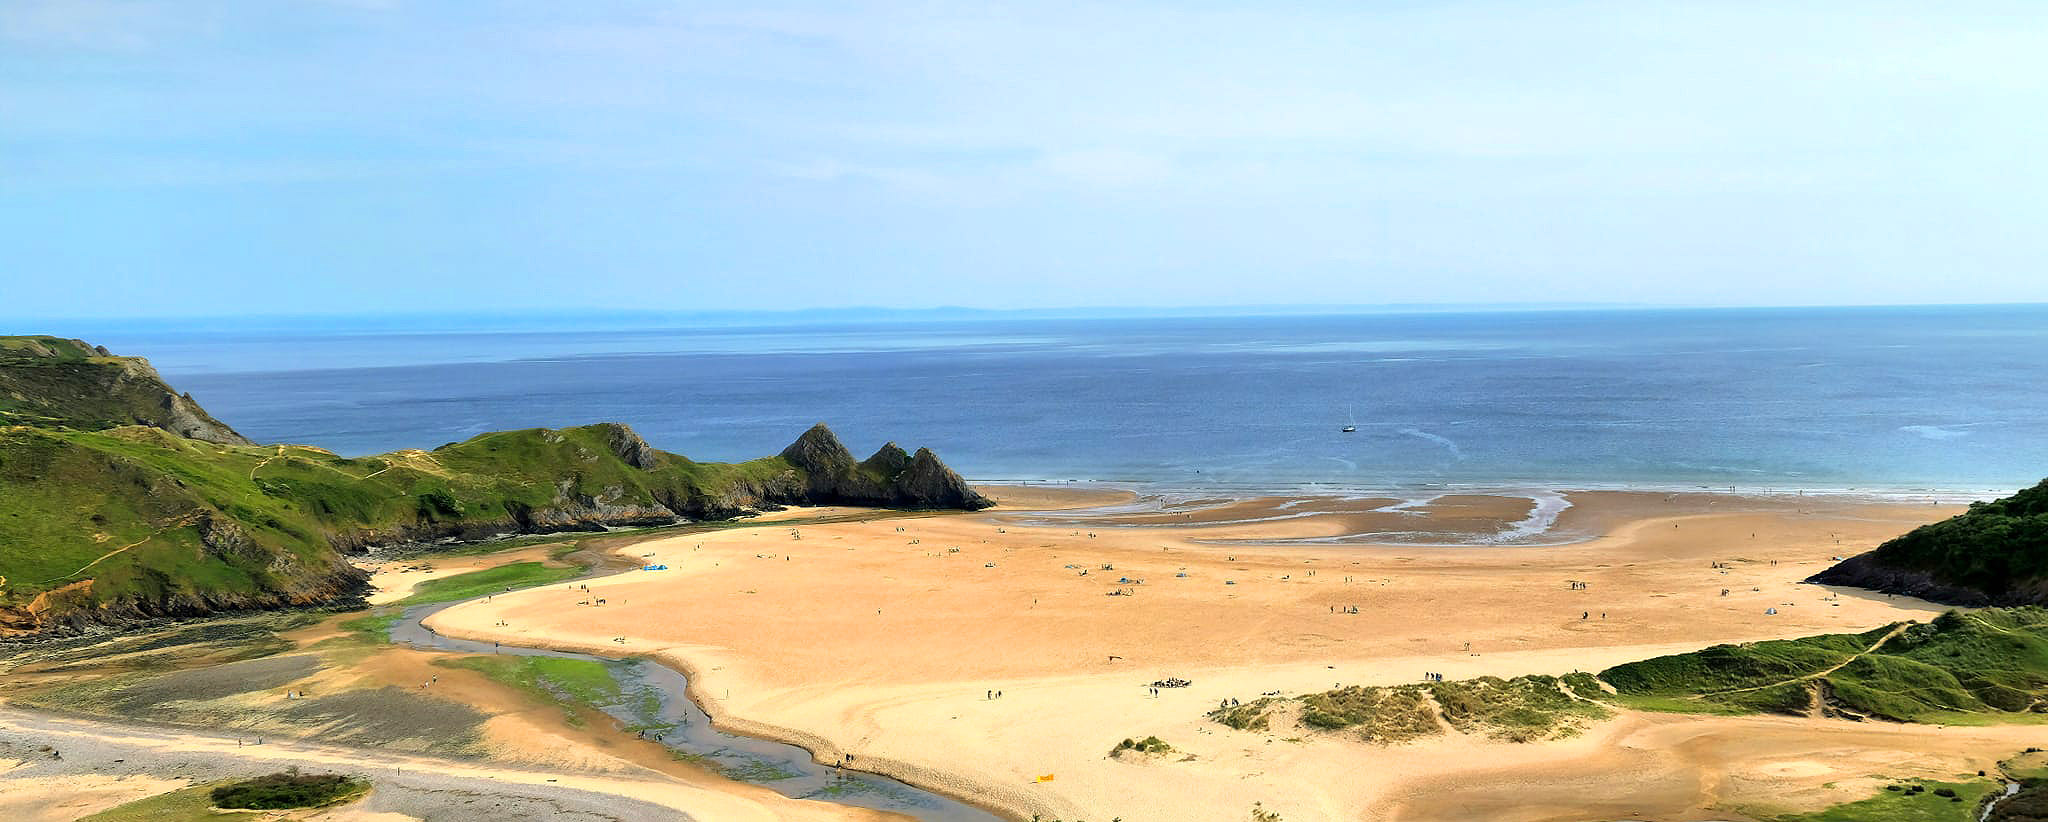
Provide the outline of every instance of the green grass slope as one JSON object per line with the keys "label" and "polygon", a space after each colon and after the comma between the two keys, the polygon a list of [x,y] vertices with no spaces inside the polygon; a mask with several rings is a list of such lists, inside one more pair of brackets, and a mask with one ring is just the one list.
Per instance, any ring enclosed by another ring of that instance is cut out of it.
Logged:
{"label": "green grass slope", "polygon": [[656,452],[646,469],[630,466],[611,446],[632,433],[622,426],[600,425],[573,429],[502,432],[435,449],[351,460],[315,448],[234,446],[184,439],[153,428],[130,427],[99,431],[20,427],[0,428],[0,624],[16,628],[108,618],[197,614],[226,608],[261,607],[332,600],[360,582],[335,549],[627,524],[672,523],[682,516],[725,517],[764,503],[801,501],[799,472],[776,458],[732,465],[699,463]]}
{"label": "green grass slope", "polygon": [[288,503],[260,492],[247,476],[264,451],[179,438],[157,429],[134,427],[92,432],[17,427],[0,430],[0,631],[28,631],[149,617],[336,601],[361,585],[361,578],[329,544],[316,524]]}
{"label": "green grass slope", "polygon": [[1950,612],[1927,624],[1903,623],[1867,632],[1723,646],[1616,666],[1601,673],[1600,678],[1614,687],[1622,704],[1645,709],[1730,713],[1810,714],[1952,724],[1989,721],[2048,720],[2048,611],[2035,606],[1963,613]]}
{"label": "green grass slope", "polygon": [[1853,557],[1811,578],[1812,582],[1855,586],[1961,605],[2048,605],[2048,479],[2002,500],[1974,503],[1968,511],[1950,519],[1916,528],[1868,553]]}
{"label": "green grass slope", "polygon": [[227,445],[178,437],[162,429],[134,426],[97,431],[25,426],[0,427],[0,632],[21,632],[142,618],[346,600],[362,581],[341,554],[375,546],[619,526],[671,524],[681,519],[726,519],[763,506],[812,502],[807,473],[779,456],[735,464],[701,463],[650,448],[624,425],[498,432],[428,450],[349,459],[312,447]]}

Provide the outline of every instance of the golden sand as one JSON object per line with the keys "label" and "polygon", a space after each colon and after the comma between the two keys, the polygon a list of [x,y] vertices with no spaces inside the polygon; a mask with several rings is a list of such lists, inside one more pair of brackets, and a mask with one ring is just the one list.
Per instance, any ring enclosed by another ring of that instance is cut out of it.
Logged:
{"label": "golden sand", "polygon": [[[1254,801],[1288,819],[1549,819],[1698,814],[1756,803],[1819,805],[1842,800],[1871,775],[1970,771],[2040,738],[2037,727],[1947,728],[1625,713],[1573,740],[1520,745],[1454,735],[1386,749],[1323,733],[1289,739],[1229,729],[1202,718],[1220,699],[1414,681],[1426,670],[1457,677],[1579,671],[1719,643],[1852,631],[1938,613],[1929,603],[1799,584],[1799,580],[1916,525],[1954,514],[1953,506],[1816,497],[1574,492],[1557,532],[1598,535],[1565,545],[1483,544],[1535,505],[1523,497],[1465,494],[1390,513],[1382,499],[1215,500],[1190,510],[1136,511],[1124,493],[1066,500],[1110,509],[1035,512],[1061,501],[1046,489],[994,489],[1004,507],[976,514],[750,528],[632,545],[672,569],[593,579],[588,596],[553,586],[447,610],[431,620],[446,635],[619,654],[653,653],[691,673],[695,693],[722,725],[801,743],[828,761],[851,752],[861,765],[1021,815],[1136,819],[1243,820]],[[1117,740],[1157,734],[1182,753],[1144,763],[1107,756]],[[1303,541],[1402,529],[1469,544],[1329,544]],[[1195,683],[1153,696],[1145,683],[1171,675]]]}

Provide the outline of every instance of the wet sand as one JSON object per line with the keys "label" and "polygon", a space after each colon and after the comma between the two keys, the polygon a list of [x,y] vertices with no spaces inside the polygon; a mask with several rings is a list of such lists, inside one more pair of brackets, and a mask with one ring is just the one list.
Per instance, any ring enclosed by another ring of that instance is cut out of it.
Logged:
{"label": "wet sand", "polygon": [[[429,622],[447,635],[613,653],[654,653],[691,674],[694,694],[725,726],[801,743],[827,761],[852,753],[863,767],[1028,815],[1240,820],[1254,800],[1292,820],[1471,818],[1437,776],[1470,771],[1475,760],[1523,770],[1506,785],[1558,785],[1560,802],[1587,802],[1586,776],[1560,782],[1544,776],[1556,761],[1589,763],[1667,740],[1638,726],[1706,740],[1768,726],[1792,750],[1857,730],[1838,722],[1778,727],[1775,720],[1625,715],[1569,742],[1517,745],[1451,737],[1386,750],[1322,734],[1291,741],[1231,730],[1201,718],[1219,699],[1415,681],[1425,669],[1458,677],[1572,672],[1725,642],[1858,630],[1939,613],[1929,604],[1797,584],[1832,561],[1958,509],[1951,505],[1830,498],[1603,492],[1571,493],[1553,532],[1495,543],[1540,500],[1479,494],[1424,501],[1390,513],[1377,498],[1212,500],[1147,511],[1127,495],[1067,499],[1102,508],[1053,510],[1047,489],[994,490],[1005,507],[975,514],[741,529],[634,544],[672,569],[593,579],[590,597],[555,586],[456,607]],[[1671,814],[1778,797],[1857,777],[1867,757],[1816,757],[1817,767],[1751,775],[1732,754],[1669,766],[1694,789],[1652,791]],[[1935,752],[1917,761],[1960,770],[1974,756],[2010,755],[2023,729],[1904,728],[1847,746],[1882,759],[1883,744]],[[1107,757],[1118,739],[1156,734],[1194,758],[1140,764]],[[1423,544],[1358,543],[1359,517],[1401,517]],[[1607,808],[1528,805],[1488,813],[1503,819],[1585,819]],[[1638,795],[1634,765],[1608,773],[1615,795]],[[1153,699],[1144,683],[1171,675],[1195,681]],[[1725,790],[1697,789],[1716,768],[1742,776],[1719,779]],[[1539,543],[1598,532],[1568,545]]]}
{"label": "wet sand", "polygon": [[[688,785],[651,771],[593,772],[528,768],[485,762],[463,762],[273,738],[258,746],[247,738],[0,709],[0,812],[19,809],[71,819],[142,797],[206,781],[254,776],[295,766],[309,770],[358,774],[373,781],[371,795],[342,814],[322,814],[319,819],[448,820],[551,819],[576,820],[811,820],[878,819],[875,814],[849,814],[840,806],[784,800],[770,805],[728,792]],[[44,747],[56,749],[62,758],[52,758]]]}

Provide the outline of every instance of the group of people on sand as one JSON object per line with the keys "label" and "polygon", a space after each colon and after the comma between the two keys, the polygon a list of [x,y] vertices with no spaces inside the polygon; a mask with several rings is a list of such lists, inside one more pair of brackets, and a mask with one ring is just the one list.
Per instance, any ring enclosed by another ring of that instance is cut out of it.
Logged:
{"label": "group of people on sand", "polygon": [[1424,676],[1425,681],[1436,682],[1445,682],[1443,673],[1426,672]]}
{"label": "group of people on sand", "polygon": [[1000,699],[1004,693],[999,690],[988,690],[985,694],[985,700],[993,700]]}

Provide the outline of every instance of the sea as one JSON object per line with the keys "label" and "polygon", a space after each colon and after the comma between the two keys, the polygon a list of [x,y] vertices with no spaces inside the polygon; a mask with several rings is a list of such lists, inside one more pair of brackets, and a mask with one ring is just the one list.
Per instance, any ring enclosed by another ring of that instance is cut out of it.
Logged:
{"label": "sea", "polygon": [[1085,482],[1181,489],[1624,488],[1848,491],[1990,497],[2048,477],[2048,305],[1836,308],[1372,312],[1243,316],[1030,316],[622,317],[348,318],[64,323],[34,332],[79,336],[152,361],[169,382],[257,442],[313,444],[348,456],[441,445],[495,430],[615,421],[630,424],[657,447],[702,460],[740,460],[776,453],[814,422],[826,422],[861,456],[887,442],[930,447],[971,480]]}

